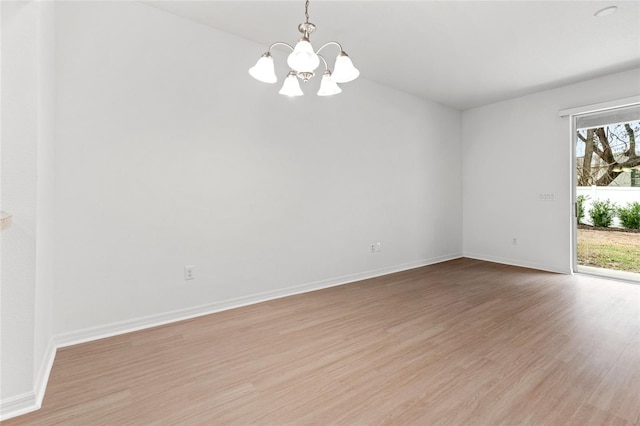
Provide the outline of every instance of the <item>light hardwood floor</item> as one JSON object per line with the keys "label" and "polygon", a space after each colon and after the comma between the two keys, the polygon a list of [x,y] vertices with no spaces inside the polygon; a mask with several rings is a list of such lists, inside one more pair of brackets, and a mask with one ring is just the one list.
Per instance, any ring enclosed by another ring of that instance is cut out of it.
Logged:
{"label": "light hardwood floor", "polygon": [[41,410],[2,423],[8,426],[27,424],[45,425],[204,424],[286,424],[519,425],[628,425],[640,423],[640,286],[584,276],[566,276],[466,259],[461,259],[338,287],[272,301],[59,350]]}

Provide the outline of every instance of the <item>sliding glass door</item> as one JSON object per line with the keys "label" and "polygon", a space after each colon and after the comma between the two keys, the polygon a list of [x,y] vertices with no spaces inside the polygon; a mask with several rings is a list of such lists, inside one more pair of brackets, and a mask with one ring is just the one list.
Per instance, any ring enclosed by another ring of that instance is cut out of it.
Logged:
{"label": "sliding glass door", "polygon": [[575,144],[575,242],[574,247],[575,271],[640,282],[640,105],[574,116]]}

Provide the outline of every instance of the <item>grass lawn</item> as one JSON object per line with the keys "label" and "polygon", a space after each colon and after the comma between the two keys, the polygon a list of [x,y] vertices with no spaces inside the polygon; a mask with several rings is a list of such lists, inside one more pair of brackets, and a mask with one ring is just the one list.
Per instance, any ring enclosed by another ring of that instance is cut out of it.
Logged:
{"label": "grass lawn", "polygon": [[631,233],[616,231],[610,231],[583,229],[578,229],[577,237],[578,247],[578,265],[590,266],[621,271],[640,272],[640,233]]}

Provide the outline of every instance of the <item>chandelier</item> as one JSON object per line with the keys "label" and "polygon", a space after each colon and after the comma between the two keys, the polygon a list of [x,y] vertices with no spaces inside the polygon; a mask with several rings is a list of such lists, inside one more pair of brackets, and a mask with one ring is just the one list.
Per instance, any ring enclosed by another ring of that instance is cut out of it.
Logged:
{"label": "chandelier", "polygon": [[[359,71],[354,66],[351,60],[338,42],[333,41],[323,44],[315,53],[308,37],[316,28],[314,24],[309,22],[309,16],[308,12],[309,0],[305,1],[305,22],[299,24],[298,29],[302,35],[294,48],[287,43],[278,41],[270,45],[267,51],[260,57],[255,66],[249,69],[249,74],[259,81],[272,84],[277,82],[274,67],[274,61],[270,51],[276,46],[283,45],[292,50],[287,59],[287,63],[291,70],[289,72],[279,93],[288,96],[303,96],[298,79],[307,82],[315,75],[315,71],[322,61],[324,65],[324,71],[317,96],[328,96],[340,93],[341,89],[337,83],[345,83],[355,80],[359,75]],[[320,53],[324,48],[333,44],[339,48],[339,53],[335,61],[333,73],[329,68],[326,60]]]}

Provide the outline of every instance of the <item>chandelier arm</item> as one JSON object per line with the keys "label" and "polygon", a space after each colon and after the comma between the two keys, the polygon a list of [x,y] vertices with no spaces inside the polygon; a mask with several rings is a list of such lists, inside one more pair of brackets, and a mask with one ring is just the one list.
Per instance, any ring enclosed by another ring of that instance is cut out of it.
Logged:
{"label": "chandelier arm", "polygon": [[324,64],[325,68],[325,72],[326,71],[328,70],[328,66],[327,62],[323,56],[318,54],[317,56],[321,59]]}
{"label": "chandelier arm", "polygon": [[330,41],[321,46],[316,52],[317,55],[318,53],[326,47],[330,45],[336,45],[340,49],[340,53],[344,51],[340,43],[334,41]]}
{"label": "chandelier arm", "polygon": [[268,53],[271,53],[272,48],[273,48],[278,45],[283,45],[287,47],[293,51],[294,49],[294,47],[285,42],[274,42],[274,43],[270,45],[268,49]]}

